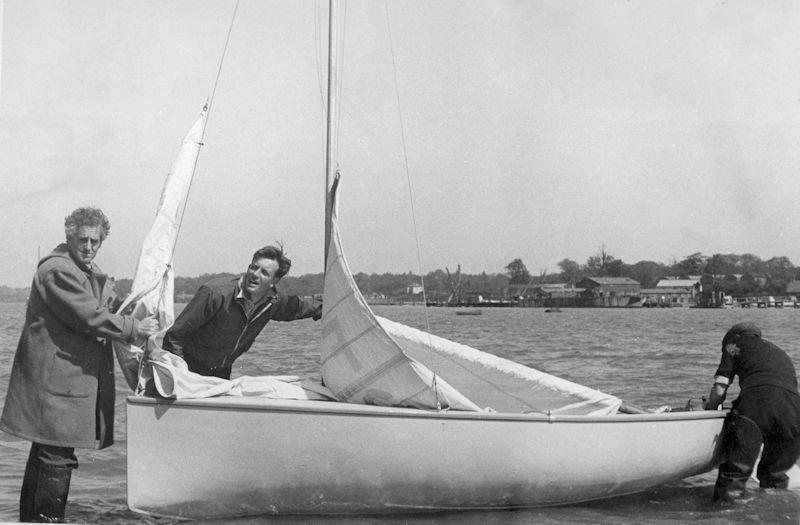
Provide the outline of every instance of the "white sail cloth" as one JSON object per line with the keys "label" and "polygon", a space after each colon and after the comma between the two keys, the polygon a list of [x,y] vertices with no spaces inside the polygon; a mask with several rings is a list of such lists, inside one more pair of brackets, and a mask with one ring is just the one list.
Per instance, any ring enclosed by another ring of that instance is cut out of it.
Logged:
{"label": "white sail cloth", "polygon": [[184,139],[179,153],[173,164],[164,184],[155,220],[142,246],[130,293],[118,310],[140,319],[155,317],[159,320],[160,332],[147,339],[142,347],[115,341],[114,347],[117,358],[128,385],[139,395],[143,394],[151,380],[160,396],[176,399],[202,398],[221,395],[254,396],[284,399],[332,399],[332,394],[319,384],[289,376],[242,377],[231,380],[204,376],[191,372],[183,359],[161,349],[164,334],[174,321],[174,280],[171,263],[181,219],[192,180],[202,141],[207,115],[207,107],[202,112]]}
{"label": "white sail cloth", "polygon": [[469,347],[375,316],[359,291],[346,262],[341,244],[334,184],[330,214],[330,244],[327,255],[323,304],[321,359],[323,381],[340,401],[431,409],[444,408],[475,411],[485,409],[507,412],[533,412],[575,414],[615,414],[622,403],[620,399]]}
{"label": "white sail cloth", "polygon": [[296,376],[243,376],[230,380],[197,374],[189,371],[185,361],[178,356],[160,349],[153,349],[148,353],[147,366],[143,368],[143,383],[152,380],[156,390],[162,397],[177,399],[196,399],[223,395],[234,396],[254,396],[278,399],[301,399],[334,400],[332,393],[318,382]]}
{"label": "white sail cloth", "polygon": [[402,406],[418,408],[447,408],[477,412],[480,408],[424,366],[407,356],[398,345],[381,327],[357,287],[345,259],[341,245],[337,215],[335,190],[332,199],[330,226],[330,243],[327,253],[323,299],[322,329],[323,333],[320,353],[323,381],[340,401],[388,406]]}
{"label": "white sail cloth", "polygon": [[617,412],[622,403],[621,399],[491,354],[382,318],[378,317],[381,326],[400,346],[406,354],[445,377],[450,384],[475,402],[499,412],[534,412],[558,414],[576,414],[609,415]]}
{"label": "white sail cloth", "polygon": [[[132,315],[138,319],[157,316],[162,333],[147,340],[146,346],[159,348],[163,333],[174,323],[172,259],[180,223],[202,143],[207,117],[207,107],[204,107],[194,124],[184,138],[178,154],[165,181],[154,221],[142,245],[130,293],[119,309],[120,312]],[[145,351],[137,346],[114,341],[115,352],[125,378],[131,388],[136,389]]]}

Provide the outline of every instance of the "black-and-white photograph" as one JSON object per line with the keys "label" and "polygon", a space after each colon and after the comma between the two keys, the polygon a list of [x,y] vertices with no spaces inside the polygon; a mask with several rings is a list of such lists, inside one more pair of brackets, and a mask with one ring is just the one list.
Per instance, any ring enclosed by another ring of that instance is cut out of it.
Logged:
{"label": "black-and-white photograph", "polygon": [[186,522],[233,525],[318,523],[328,525],[800,523],[800,242],[800,4],[786,0],[603,0],[0,0],[0,442],[0,522],[171,525]]}

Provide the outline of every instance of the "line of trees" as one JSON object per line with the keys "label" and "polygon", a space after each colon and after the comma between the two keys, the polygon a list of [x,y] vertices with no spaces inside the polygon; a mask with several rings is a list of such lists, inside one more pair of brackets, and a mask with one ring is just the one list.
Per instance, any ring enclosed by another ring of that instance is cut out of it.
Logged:
{"label": "line of trees", "polygon": [[[421,279],[419,275],[409,272],[402,274],[374,274],[358,273],[353,276],[359,288],[367,297],[376,296],[396,297],[407,295],[410,287],[424,283],[428,299],[432,301],[447,301],[454,293],[462,295],[472,293],[501,297],[509,285],[524,285],[534,287],[541,284],[560,283],[575,284],[585,277],[629,277],[640,283],[643,288],[652,288],[661,279],[668,276],[683,278],[701,276],[703,284],[723,293],[736,296],[769,295],[781,295],[785,293],[787,284],[796,278],[800,271],[785,255],[764,260],[754,254],[717,254],[706,256],[698,252],[668,264],[645,260],[632,264],[628,264],[609,253],[604,244],[582,264],[567,258],[558,263],[559,271],[550,273],[543,269],[533,276],[521,259],[515,258],[504,267],[505,273],[461,274],[460,268],[453,274],[447,268],[430,272]],[[306,296],[322,293],[324,275],[320,273],[284,277],[280,286],[288,292]],[[190,277],[175,277],[175,299],[186,300],[204,283],[216,277],[235,275],[230,273],[216,273]],[[0,286],[0,301],[26,301],[29,289]],[[117,293],[122,296],[130,292],[131,279],[121,279],[116,282]]]}
{"label": "line of trees", "polygon": [[[585,277],[628,277],[640,283],[643,288],[653,288],[660,279],[667,277],[684,278],[699,277],[706,289],[736,296],[769,295],[784,295],[788,283],[794,280],[800,272],[786,256],[779,256],[764,260],[754,254],[715,254],[709,257],[698,252],[667,264],[644,260],[631,264],[626,263],[609,252],[604,245],[583,264],[567,258],[561,260],[558,265],[560,271],[549,273],[544,269],[533,275],[520,258],[514,259],[504,268],[505,272],[500,274],[458,274],[457,282],[449,270],[437,270],[424,276],[424,284],[429,300],[447,301],[457,287],[460,294],[479,293],[497,297],[501,296],[509,285],[522,285],[532,287],[543,284],[562,283],[574,285]],[[403,295],[408,286],[420,283],[420,277],[410,272],[406,274],[356,274],[356,281],[363,294]]]}
{"label": "line of trees", "polygon": [[[514,259],[505,266],[504,273],[461,274],[460,269],[454,274],[447,269],[439,269],[424,275],[424,283],[428,299],[434,301],[445,301],[456,292],[460,294],[477,293],[500,297],[510,285],[523,285],[533,287],[543,284],[560,283],[575,284],[585,277],[628,277],[637,281],[644,288],[653,288],[660,279],[670,276],[678,278],[701,277],[703,284],[713,290],[736,296],[784,294],[788,283],[794,280],[800,272],[785,255],[764,260],[754,254],[715,254],[709,257],[698,252],[667,264],[646,260],[628,264],[613,255],[603,245],[582,264],[567,258],[561,260],[558,265],[560,271],[549,273],[544,269],[533,275],[520,258]],[[360,290],[366,295],[400,296],[406,294],[408,288],[421,282],[419,275],[409,272],[404,274],[371,274],[359,273],[354,276]],[[290,291],[304,295],[321,294],[323,278],[321,274],[296,277],[287,276],[282,283]]]}
{"label": "line of trees", "polygon": [[675,261],[670,264],[663,264],[651,261],[640,261],[630,266],[607,252],[604,245],[596,255],[589,258],[584,266],[569,259],[564,259],[558,263],[561,272],[557,275],[561,282],[574,283],[587,276],[602,277],[629,277],[640,283],[643,288],[652,288],[661,279],[668,276],[683,278],[699,276],[704,286],[711,286],[713,290],[736,296],[761,295],[780,295],[785,293],[788,283],[794,281],[800,272],[800,268],[796,268],[786,256],[779,256],[764,260],[754,254],[717,254],[706,256],[699,252],[694,253],[679,261]]}

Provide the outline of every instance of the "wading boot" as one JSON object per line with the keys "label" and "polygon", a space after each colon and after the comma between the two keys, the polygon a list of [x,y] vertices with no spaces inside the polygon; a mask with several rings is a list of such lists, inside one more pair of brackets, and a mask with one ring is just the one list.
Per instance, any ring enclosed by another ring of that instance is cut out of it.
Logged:
{"label": "wading boot", "polygon": [[72,469],[68,467],[55,467],[42,465],[39,469],[39,473],[34,500],[34,521],[48,523],[63,523],[69,488]]}
{"label": "wading boot", "polygon": [[761,448],[762,440],[760,429],[754,421],[733,411],[726,418],[723,431],[723,439],[725,460],[720,466],[713,497],[715,501],[732,501],[745,495],[746,484],[752,473]]}
{"label": "wading boot", "polygon": [[765,443],[764,447],[758,467],[757,474],[761,488],[788,489],[790,479],[787,473],[795,464],[800,453],[800,440],[796,437],[791,441],[773,442]]}
{"label": "wading boot", "polygon": [[35,458],[33,449],[31,449],[27,462],[20,495],[19,514],[19,518],[21,522],[33,522],[35,517],[34,510],[34,501],[39,472],[39,461]]}
{"label": "wading boot", "polygon": [[713,498],[714,502],[731,502],[744,497],[746,493],[746,487],[747,477],[733,477],[726,473],[720,472],[717,479],[714,489]]}

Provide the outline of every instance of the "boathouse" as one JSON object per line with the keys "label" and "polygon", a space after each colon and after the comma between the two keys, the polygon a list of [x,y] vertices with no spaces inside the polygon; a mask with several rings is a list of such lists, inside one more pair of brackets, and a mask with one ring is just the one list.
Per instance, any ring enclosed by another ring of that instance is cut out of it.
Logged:
{"label": "boathouse", "polygon": [[583,288],[576,288],[566,283],[544,283],[546,284],[530,285],[509,284],[506,290],[506,297],[517,301],[519,306],[524,307],[550,307],[583,306],[582,299]]}
{"label": "boathouse", "polygon": [[643,300],[644,306],[657,307],[692,307],[697,306],[700,294],[703,289],[700,276],[692,276],[688,279],[672,278],[663,278],[658,281],[654,289],[643,289],[641,293]]}
{"label": "boathouse", "polygon": [[576,283],[576,288],[584,288],[588,291],[592,291],[597,297],[605,297],[624,296],[639,295],[641,288],[640,283],[628,277],[587,277]]}
{"label": "boathouse", "polygon": [[636,305],[640,300],[640,295],[641,285],[636,281],[628,277],[587,277],[576,283],[576,288],[584,288],[583,296],[587,302],[586,306],[611,307],[624,307]]}
{"label": "boathouse", "polygon": [[644,289],[640,290],[644,307],[692,307],[696,305],[696,296],[694,287],[657,287],[659,288]]}

